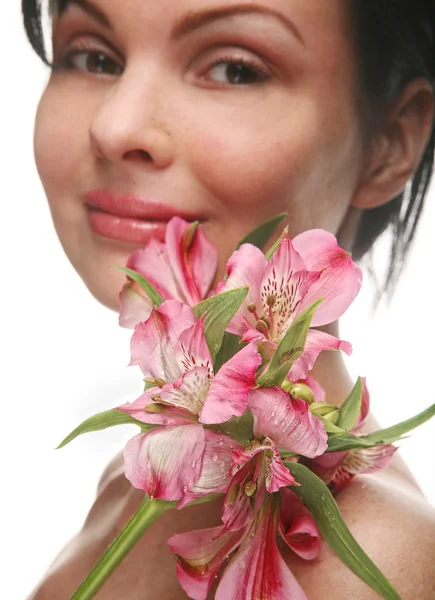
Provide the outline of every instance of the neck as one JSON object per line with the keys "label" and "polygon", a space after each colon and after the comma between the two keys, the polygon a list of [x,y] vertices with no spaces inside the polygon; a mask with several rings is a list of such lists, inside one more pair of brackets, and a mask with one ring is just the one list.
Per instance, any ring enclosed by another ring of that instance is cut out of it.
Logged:
{"label": "neck", "polygon": [[[351,378],[345,365],[342,352],[324,351],[320,355],[315,364],[311,374],[316,379],[326,392],[326,401],[332,404],[341,405],[345,400],[353,388],[355,383]],[[339,338],[339,326],[338,321],[327,326],[317,328],[318,329]]]}

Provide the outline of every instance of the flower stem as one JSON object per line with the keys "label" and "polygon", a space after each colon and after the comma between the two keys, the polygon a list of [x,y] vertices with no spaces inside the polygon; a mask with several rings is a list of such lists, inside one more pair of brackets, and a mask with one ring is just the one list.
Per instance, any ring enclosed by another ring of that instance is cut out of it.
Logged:
{"label": "flower stem", "polygon": [[71,597],[71,600],[91,600],[97,592],[128,553],[155,521],[165,512],[174,507],[174,503],[161,500],[151,500],[146,496],[137,511],[129,521],[119,535],[112,543],[87,577]]}

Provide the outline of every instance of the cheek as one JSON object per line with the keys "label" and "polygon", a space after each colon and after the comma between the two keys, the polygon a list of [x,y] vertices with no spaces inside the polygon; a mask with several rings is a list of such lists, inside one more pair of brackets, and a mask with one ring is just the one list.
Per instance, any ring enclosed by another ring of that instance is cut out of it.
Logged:
{"label": "cheek", "polygon": [[[288,211],[290,220],[294,225],[295,232],[312,227],[334,228],[334,222],[341,218],[348,202],[354,171],[351,167],[355,159],[355,137],[350,133],[345,137],[341,132],[351,132],[347,116],[333,117],[317,103],[308,98],[290,98],[288,94],[277,94],[275,98],[242,109],[236,106],[230,110],[226,107],[214,107],[213,116],[207,112],[195,116],[197,136],[192,135],[190,160],[196,176],[216,200],[217,205],[228,219],[246,217],[250,223],[257,223],[279,212]],[[340,215],[326,223],[325,215],[331,216],[331,206],[344,203]],[[204,152],[204,130],[207,131],[207,151]],[[318,199],[329,204],[322,209]]]}

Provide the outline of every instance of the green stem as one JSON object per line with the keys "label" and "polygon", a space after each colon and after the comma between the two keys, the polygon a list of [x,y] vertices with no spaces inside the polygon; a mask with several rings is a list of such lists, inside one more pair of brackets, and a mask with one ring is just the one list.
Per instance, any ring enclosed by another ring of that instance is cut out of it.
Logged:
{"label": "green stem", "polygon": [[139,508],[93,569],[77,590],[73,595],[70,600],[85,600],[92,599],[97,592],[128,553],[155,521],[166,511],[174,507],[174,503],[158,500],[151,501],[146,496]]}

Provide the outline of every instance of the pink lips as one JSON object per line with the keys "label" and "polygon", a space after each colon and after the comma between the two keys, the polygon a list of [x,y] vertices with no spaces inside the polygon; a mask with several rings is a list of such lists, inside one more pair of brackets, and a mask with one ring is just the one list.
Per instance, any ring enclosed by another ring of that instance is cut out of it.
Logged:
{"label": "pink lips", "polygon": [[144,198],[131,194],[117,195],[108,190],[93,190],[86,193],[85,197],[89,212],[90,226],[95,233],[104,237],[125,242],[144,245],[152,238],[162,241],[164,240],[167,223],[173,216],[179,216],[189,221],[194,221],[199,217],[189,214],[183,214],[180,210],[163,203],[152,198]]}

